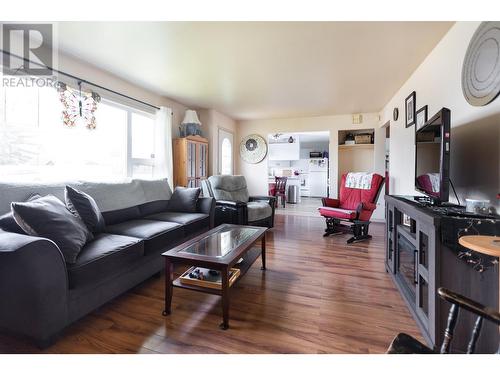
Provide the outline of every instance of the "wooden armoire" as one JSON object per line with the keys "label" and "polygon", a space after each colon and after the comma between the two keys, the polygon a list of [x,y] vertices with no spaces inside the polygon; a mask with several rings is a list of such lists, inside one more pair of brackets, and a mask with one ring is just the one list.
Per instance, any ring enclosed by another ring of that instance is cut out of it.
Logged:
{"label": "wooden armoire", "polygon": [[208,172],[208,140],[200,136],[188,136],[183,138],[174,139],[173,157],[174,169],[174,186],[193,187],[201,187],[201,180],[206,179]]}

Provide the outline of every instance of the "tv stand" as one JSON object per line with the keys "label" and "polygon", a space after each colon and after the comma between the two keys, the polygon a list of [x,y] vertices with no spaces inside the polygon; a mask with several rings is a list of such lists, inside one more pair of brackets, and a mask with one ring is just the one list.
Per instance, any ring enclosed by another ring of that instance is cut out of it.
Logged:
{"label": "tv stand", "polygon": [[423,196],[415,196],[411,197],[401,197],[411,201],[415,202],[423,208],[427,209],[433,212],[438,215],[443,216],[466,218],[475,219],[494,219],[492,220],[500,219],[500,217],[493,215],[487,214],[473,213],[465,211],[465,206],[457,205],[452,203],[446,202],[439,202],[429,197]]}
{"label": "tv stand", "polygon": [[[472,253],[458,244],[458,239],[461,235],[472,234],[500,235],[500,218],[489,217],[484,221],[484,216],[467,213],[463,207],[451,204],[432,206],[421,202],[413,196],[395,196],[387,195],[385,199],[386,205],[386,243],[385,266],[401,294],[428,344],[432,347],[440,347],[446,325],[449,307],[447,303],[440,299],[437,293],[438,287],[444,287],[469,297],[487,306],[498,306],[499,275],[498,258],[485,257]],[[461,312],[460,323],[455,330],[454,350],[465,352],[471,331],[474,325],[474,318],[467,312]],[[498,331],[494,329],[482,332],[477,344],[477,353],[494,353],[498,347]]]}
{"label": "tv stand", "polygon": [[414,196],[413,199],[417,202],[425,206],[437,206],[441,203],[440,202],[438,199],[427,196]]}

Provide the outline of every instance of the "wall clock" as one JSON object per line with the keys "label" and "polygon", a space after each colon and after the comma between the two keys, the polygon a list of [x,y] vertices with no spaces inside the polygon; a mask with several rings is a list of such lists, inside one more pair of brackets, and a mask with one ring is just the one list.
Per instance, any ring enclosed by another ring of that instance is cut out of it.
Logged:
{"label": "wall clock", "polygon": [[494,100],[500,93],[500,22],[497,21],[493,22],[482,22],[472,37],[467,50],[462,69],[462,88],[463,94],[468,103],[474,106],[483,106],[488,104]]}
{"label": "wall clock", "polygon": [[267,143],[262,136],[255,134],[244,137],[240,144],[240,155],[243,160],[248,163],[255,164],[260,162],[264,159],[267,154]]}
{"label": "wall clock", "polygon": [[399,114],[399,110],[396,106],[393,110],[393,120],[396,121],[398,120]]}

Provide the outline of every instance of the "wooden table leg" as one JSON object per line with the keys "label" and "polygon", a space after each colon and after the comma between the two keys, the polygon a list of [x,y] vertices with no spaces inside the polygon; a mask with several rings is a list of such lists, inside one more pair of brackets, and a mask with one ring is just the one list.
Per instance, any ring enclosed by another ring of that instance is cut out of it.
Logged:
{"label": "wooden table leg", "polygon": [[264,233],[262,237],[261,244],[261,257],[262,263],[261,270],[265,270],[266,268],[266,233]]}
{"label": "wooden table leg", "polygon": [[167,258],[165,258],[165,306],[164,310],[161,315],[165,316],[170,315],[171,311],[171,305],[173,289],[173,265],[171,261]]}
{"label": "wooden table leg", "polygon": [[220,326],[223,330],[229,329],[229,295],[230,291],[229,284],[229,268],[225,268],[221,270],[222,282],[222,303],[223,321]]}

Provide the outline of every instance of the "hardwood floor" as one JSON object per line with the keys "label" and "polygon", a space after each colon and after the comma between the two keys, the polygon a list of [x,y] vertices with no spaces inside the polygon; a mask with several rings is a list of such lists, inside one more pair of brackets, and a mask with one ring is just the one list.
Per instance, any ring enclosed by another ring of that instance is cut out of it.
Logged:
{"label": "hardwood floor", "polygon": [[[267,272],[260,271],[260,259],[256,262],[244,277],[233,287],[230,315],[230,330],[224,331],[218,328],[221,318],[221,306],[219,297],[175,288],[172,305],[172,315],[163,318],[163,278],[152,278],[69,327],[57,343],[44,352],[49,353],[383,353],[396,333],[404,331],[422,340],[415,323],[385,270],[383,263],[384,255],[383,224],[374,224],[371,230],[374,238],[369,242],[346,245],[347,236],[322,237],[324,223],[321,218],[277,215],[275,228],[267,234]],[[0,336],[0,353],[40,352],[28,343],[5,336]]]}
{"label": "hardwood floor", "polygon": [[321,198],[301,197],[301,202],[296,204],[286,203],[285,208],[283,208],[280,203],[276,209],[276,214],[283,215],[306,216],[318,218],[318,207],[322,206]]}

